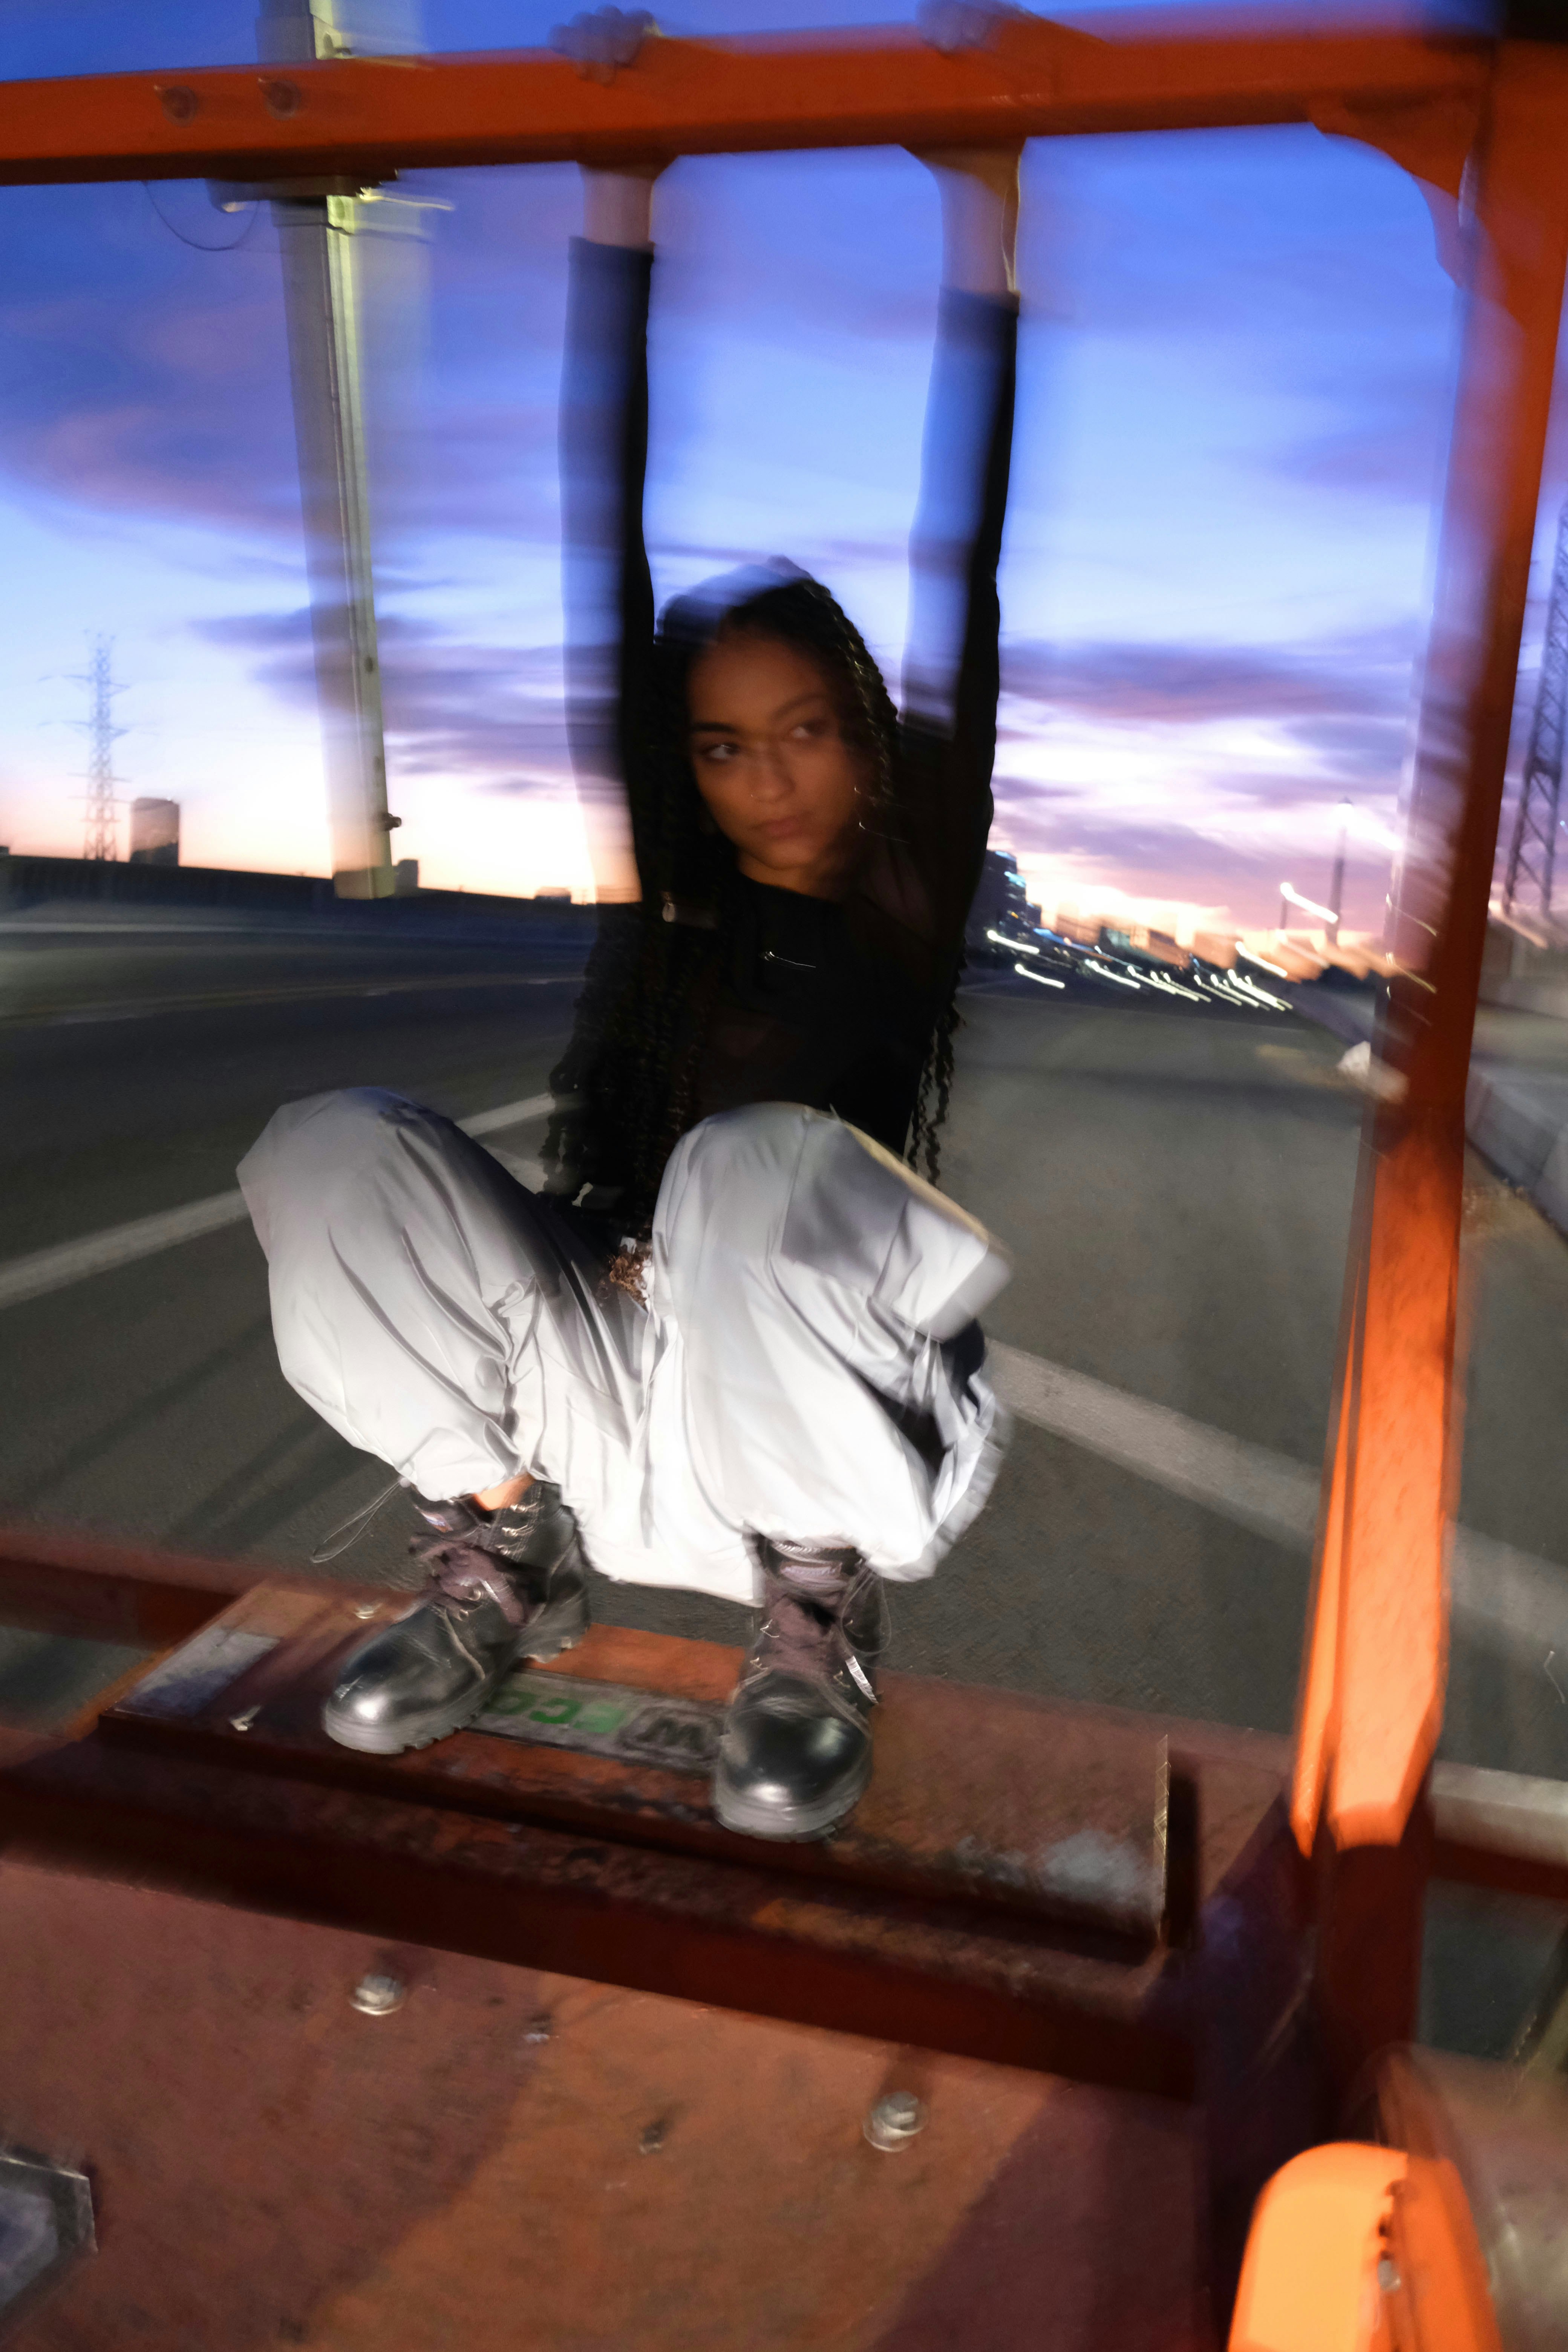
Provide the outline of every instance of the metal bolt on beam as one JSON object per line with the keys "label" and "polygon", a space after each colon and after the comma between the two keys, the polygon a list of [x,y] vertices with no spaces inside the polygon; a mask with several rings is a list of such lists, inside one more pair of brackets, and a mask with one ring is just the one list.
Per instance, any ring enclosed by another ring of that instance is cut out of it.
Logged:
{"label": "metal bolt on beam", "polygon": [[925,2127],[929,2114],[923,2103],[910,2092],[889,2093],[875,2102],[865,2118],[864,2136],[871,2146],[885,2152],[893,2152],[904,2147]]}
{"label": "metal bolt on beam", "polygon": [[406,1998],[406,1987],[402,1980],[389,1974],[373,1972],[365,1974],[351,1994],[352,2006],[365,2015],[377,2016],[391,2014],[402,2007]]}

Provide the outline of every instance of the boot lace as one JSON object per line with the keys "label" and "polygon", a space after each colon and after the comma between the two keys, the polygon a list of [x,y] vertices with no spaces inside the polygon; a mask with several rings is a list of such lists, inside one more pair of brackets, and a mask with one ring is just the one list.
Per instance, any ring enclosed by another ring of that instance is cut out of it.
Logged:
{"label": "boot lace", "polygon": [[500,1561],[477,1542],[443,1534],[412,1543],[411,1557],[426,1566],[426,1592],[437,1598],[440,1606],[466,1613],[486,1601],[495,1604],[515,1630],[522,1631],[534,1612]]}
{"label": "boot lace", "polygon": [[814,1595],[788,1579],[770,1572],[765,1576],[763,1617],[752,1671],[789,1673],[808,1680],[830,1683],[842,1668],[869,1703],[877,1704],[877,1693],[858,1655],[857,1649],[843,1622],[843,1615],[863,1580],[847,1581],[830,1600]]}

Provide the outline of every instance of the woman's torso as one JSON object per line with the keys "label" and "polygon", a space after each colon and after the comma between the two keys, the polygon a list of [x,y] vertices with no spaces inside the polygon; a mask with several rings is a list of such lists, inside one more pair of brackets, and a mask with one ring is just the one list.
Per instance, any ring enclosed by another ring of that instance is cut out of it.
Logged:
{"label": "woman's torso", "polygon": [[734,951],[721,980],[699,1071],[695,1108],[698,1118],[757,1101],[788,1101],[834,1112],[899,1155],[905,1147],[939,1005],[936,984],[884,951],[846,905],[742,880]]}

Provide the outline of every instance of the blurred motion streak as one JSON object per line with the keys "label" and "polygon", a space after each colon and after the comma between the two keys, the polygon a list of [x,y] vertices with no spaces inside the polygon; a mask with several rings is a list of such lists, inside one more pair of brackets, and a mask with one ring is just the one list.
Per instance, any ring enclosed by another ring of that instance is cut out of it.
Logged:
{"label": "blurred motion streak", "polygon": [[1320,1534],[1316,1596],[1300,1717],[1292,1821],[1302,1847],[1310,1849],[1322,1814],[1339,1847],[1397,1846],[1416,1806],[1441,1720],[1447,1643],[1443,1548],[1458,1477],[1461,1418],[1454,1377],[1467,1079],[1568,252],[1568,49],[1510,40],[1500,46],[1479,142],[1463,183],[1474,209],[1461,215],[1463,343],[1406,835],[1391,903],[1392,978],[1375,1054],[1408,1083],[1401,1099],[1368,1103],[1346,1287],[1342,1350]]}
{"label": "blurred motion streak", "polygon": [[[269,190],[282,262],[286,321],[306,545],[317,687],[327,782],[333,883],[338,897],[372,899],[392,895],[395,883],[387,800],[382,688],[374,584],[363,387],[364,293],[359,193],[349,181],[334,192],[324,183]],[[269,0],[257,27],[265,62],[289,64],[336,57],[346,44],[332,0]]]}

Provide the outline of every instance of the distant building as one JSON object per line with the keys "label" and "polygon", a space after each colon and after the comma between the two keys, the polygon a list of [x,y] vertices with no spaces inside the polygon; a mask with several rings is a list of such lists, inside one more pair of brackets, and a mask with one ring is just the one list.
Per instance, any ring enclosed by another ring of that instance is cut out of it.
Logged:
{"label": "distant building", "polygon": [[132,802],[130,863],[174,866],[179,865],[180,805],[175,800],[154,797],[137,797]]}
{"label": "distant building", "polygon": [[1025,883],[1011,853],[987,850],[966,927],[966,943],[971,952],[984,960],[994,960],[997,945],[987,934],[997,931],[1008,939],[1030,939],[1040,924],[1040,907],[1027,900]]}
{"label": "distant building", "polygon": [[1184,969],[1191,963],[1193,951],[1181,946],[1172,935],[1142,924],[1121,926],[1100,925],[1094,943],[1106,952],[1135,961],[1144,961]]}
{"label": "distant building", "polygon": [[548,901],[571,903],[573,897],[572,888],[563,886],[552,886],[537,889],[533,894],[534,901]]}

